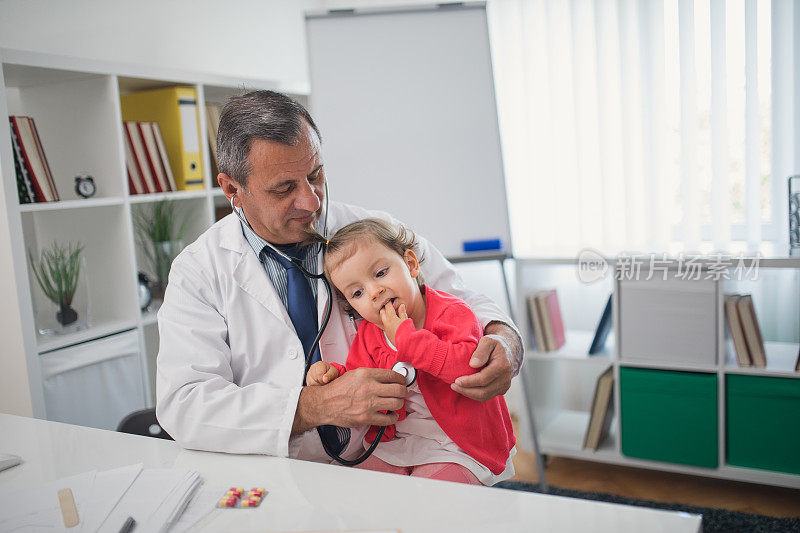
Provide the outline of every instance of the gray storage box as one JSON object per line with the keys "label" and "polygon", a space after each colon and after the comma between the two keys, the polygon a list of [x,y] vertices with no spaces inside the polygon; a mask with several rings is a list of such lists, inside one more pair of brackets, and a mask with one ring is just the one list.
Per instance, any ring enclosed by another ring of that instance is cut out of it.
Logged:
{"label": "gray storage box", "polygon": [[619,344],[621,359],[629,362],[687,363],[693,366],[714,366],[717,361],[717,320],[718,282],[712,279],[706,280],[680,279],[674,271],[670,271],[665,281],[662,273],[656,273],[651,280],[646,280],[647,275],[644,271],[638,280],[618,280],[620,315],[620,335]]}

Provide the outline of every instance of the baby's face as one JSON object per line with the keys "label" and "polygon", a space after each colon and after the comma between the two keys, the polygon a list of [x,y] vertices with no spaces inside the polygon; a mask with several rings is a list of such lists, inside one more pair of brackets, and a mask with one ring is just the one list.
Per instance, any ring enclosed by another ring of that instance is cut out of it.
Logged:
{"label": "baby's face", "polygon": [[[401,304],[405,304],[408,315],[413,320],[415,316],[424,316],[424,300],[415,278],[419,275],[419,265],[416,257],[409,249],[404,256],[369,238],[357,244],[353,253],[342,260],[329,272],[329,277],[338,290],[344,295],[350,305],[365,319],[383,328],[380,311],[387,303],[391,303],[396,311]],[[339,253],[346,253],[351,251],[346,248]]]}

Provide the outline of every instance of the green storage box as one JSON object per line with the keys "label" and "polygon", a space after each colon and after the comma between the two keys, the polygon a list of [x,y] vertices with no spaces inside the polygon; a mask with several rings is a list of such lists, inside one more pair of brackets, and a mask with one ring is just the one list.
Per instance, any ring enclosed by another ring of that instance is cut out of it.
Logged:
{"label": "green storage box", "polygon": [[637,458],[713,468],[718,467],[718,387],[716,374],[667,371],[620,367],[621,420],[621,448],[624,455]]}
{"label": "green storage box", "polygon": [[800,379],[738,375],[727,375],[726,380],[727,460],[730,465],[770,470],[800,475]]}

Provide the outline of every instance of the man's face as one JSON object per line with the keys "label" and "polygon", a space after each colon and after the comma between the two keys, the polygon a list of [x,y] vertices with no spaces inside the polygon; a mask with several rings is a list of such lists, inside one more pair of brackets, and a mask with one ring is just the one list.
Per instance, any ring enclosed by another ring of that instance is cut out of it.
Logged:
{"label": "man's face", "polygon": [[279,143],[256,139],[252,142],[249,155],[251,170],[245,190],[238,190],[237,195],[248,221],[259,236],[274,244],[287,244],[303,241],[307,232],[315,227],[323,211],[325,178],[320,151],[320,143],[315,132],[305,122],[303,132],[296,146],[287,146]]}

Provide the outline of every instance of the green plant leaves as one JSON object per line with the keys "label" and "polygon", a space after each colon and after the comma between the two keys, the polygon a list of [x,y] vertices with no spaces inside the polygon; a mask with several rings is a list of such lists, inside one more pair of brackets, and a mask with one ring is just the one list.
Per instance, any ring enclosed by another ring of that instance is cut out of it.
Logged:
{"label": "green plant leaves", "polygon": [[177,211],[177,203],[173,200],[166,199],[144,206],[134,213],[134,224],[136,231],[137,242],[142,249],[156,276],[160,282],[164,283],[172,261],[178,250],[171,254],[164,254],[162,243],[176,243],[181,240],[185,234],[190,217],[190,213],[185,213],[182,217]]}
{"label": "green plant leaves", "polygon": [[53,302],[61,307],[66,307],[70,306],[76,291],[81,267],[81,256],[84,246],[80,243],[70,243],[65,246],[55,241],[50,248],[42,250],[38,261],[34,258],[32,252],[28,250],[28,257],[36,280],[46,297]]}

